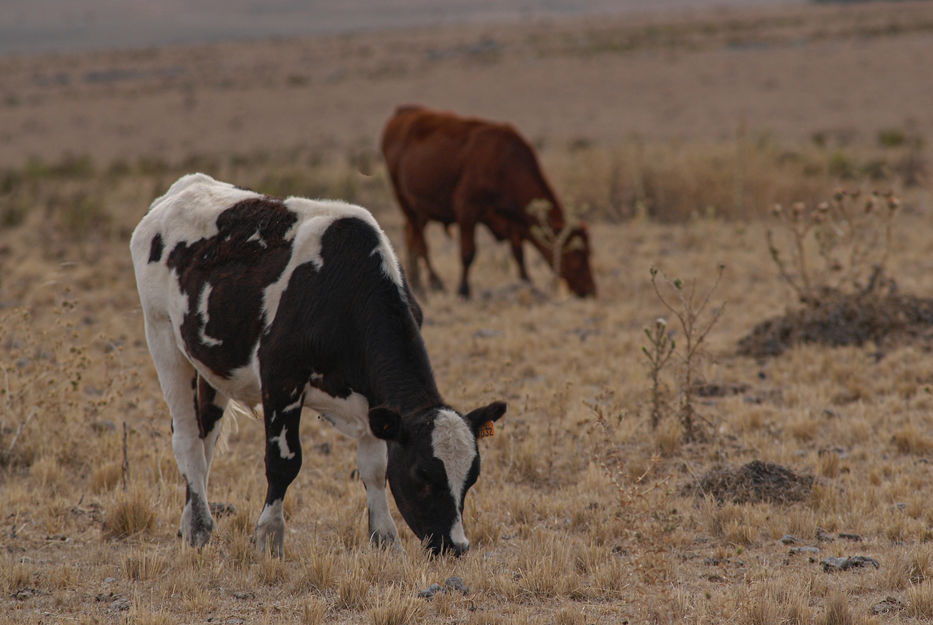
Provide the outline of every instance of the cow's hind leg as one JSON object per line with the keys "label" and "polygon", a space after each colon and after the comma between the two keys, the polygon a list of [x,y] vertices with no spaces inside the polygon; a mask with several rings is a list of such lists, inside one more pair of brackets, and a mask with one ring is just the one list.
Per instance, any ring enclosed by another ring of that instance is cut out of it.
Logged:
{"label": "cow's hind leg", "polygon": [[275,557],[284,558],[285,522],[283,512],[283,500],[288,487],[300,471],[302,456],[299,435],[300,416],[303,403],[302,387],[298,386],[289,391],[264,391],[263,403],[266,435],[265,466],[268,486],[266,500],[256,528],[256,547],[258,553],[269,552]]}
{"label": "cow's hind leg", "polygon": [[209,509],[206,492],[209,467],[209,460],[205,452],[204,440],[200,435],[197,411],[197,393],[198,379],[195,369],[175,346],[174,337],[169,323],[152,323],[147,320],[146,327],[147,342],[155,364],[162,389],[172,417],[172,445],[178,467],[186,483],[186,501],[181,520],[181,533],[190,545],[200,547],[207,543],[215,526]]}
{"label": "cow's hind leg", "polygon": [[413,221],[410,217],[406,223],[406,244],[408,255],[408,273],[412,289],[418,293],[423,293],[420,276],[419,258],[423,258],[428,274],[429,284],[432,290],[443,291],[445,286],[436,272],[430,260],[427,242],[424,235],[425,222],[421,220]]}
{"label": "cow's hind leg", "polygon": [[513,256],[518,267],[520,279],[526,282],[530,282],[530,278],[525,263],[523,249],[523,242],[521,236],[513,233],[510,237],[510,244]]}
{"label": "cow's hind leg", "polygon": [[398,531],[389,511],[386,492],[387,445],[385,441],[374,436],[368,429],[358,440],[358,469],[366,490],[370,541],[378,545],[400,545]]}
{"label": "cow's hind leg", "polygon": [[[222,419],[229,399],[213,387],[204,378],[199,376],[198,380],[197,413],[199,433],[204,449],[205,458],[208,474],[211,466],[215,448],[222,428]],[[208,476],[205,477],[205,487],[207,486]]]}

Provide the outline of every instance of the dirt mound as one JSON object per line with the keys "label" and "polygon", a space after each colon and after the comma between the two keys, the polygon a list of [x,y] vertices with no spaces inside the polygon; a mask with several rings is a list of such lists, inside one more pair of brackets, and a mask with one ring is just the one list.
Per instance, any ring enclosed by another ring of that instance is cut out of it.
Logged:
{"label": "dirt mound", "polygon": [[780,465],[756,460],[737,468],[721,467],[709,471],[696,483],[691,483],[684,488],[684,494],[701,495],[712,495],[718,502],[749,503],[767,502],[774,503],[790,503],[804,500],[808,498],[814,480],[812,476],[801,476]]}
{"label": "dirt mound", "polygon": [[814,343],[831,346],[861,345],[869,341],[888,347],[918,340],[929,342],[933,335],[933,299],[895,293],[884,295],[831,293],[820,299],[818,306],[809,306],[757,324],[750,333],[739,341],[738,354],[759,358],[778,355],[795,344]]}

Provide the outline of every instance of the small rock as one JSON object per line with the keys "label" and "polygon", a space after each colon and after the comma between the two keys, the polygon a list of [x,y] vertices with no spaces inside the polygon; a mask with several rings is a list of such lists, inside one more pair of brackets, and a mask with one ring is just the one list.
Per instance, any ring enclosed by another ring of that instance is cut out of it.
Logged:
{"label": "small rock", "polygon": [[233,504],[221,502],[212,502],[209,504],[211,513],[215,517],[222,517],[235,515],[237,511],[236,507]]}
{"label": "small rock", "polygon": [[797,542],[797,540],[794,536],[787,534],[786,534],[779,540],[784,544],[793,544]]}
{"label": "small rock", "polygon": [[236,599],[245,600],[251,600],[255,598],[255,593],[251,591],[240,591],[232,593]]}
{"label": "small rock", "polygon": [[25,587],[19,589],[15,592],[11,594],[11,597],[15,599],[20,601],[24,601],[30,599],[38,594],[38,590],[33,588]]}
{"label": "small rock", "polygon": [[130,603],[128,599],[122,596],[118,596],[109,604],[109,609],[113,611],[127,611],[130,607]]}
{"label": "small rock", "polygon": [[417,596],[420,598],[428,599],[428,600],[432,599],[437,593],[446,594],[446,592],[444,588],[438,584],[434,583],[426,589],[419,592]]}
{"label": "small rock", "polygon": [[102,420],[91,423],[91,428],[95,433],[101,434],[116,431],[116,426],[114,422],[107,420]]}
{"label": "small rock", "polygon": [[834,540],[831,534],[827,533],[826,531],[819,527],[817,527],[816,532],[816,540],[823,542],[830,542]]}
{"label": "small rock", "polygon": [[905,510],[907,506],[907,504],[902,502],[898,502],[900,503],[896,503],[895,506],[898,510]]}
{"label": "small rock", "polygon": [[867,564],[872,564],[876,569],[881,567],[877,560],[866,556],[852,556],[848,557],[828,557],[822,560],[821,565],[825,572],[843,571],[852,568],[861,567]]}
{"label": "small rock", "polygon": [[482,328],[477,330],[472,334],[476,338],[493,338],[501,336],[501,332],[493,329]]}
{"label": "small rock", "polygon": [[230,617],[225,621],[226,625],[243,625],[245,621],[241,618],[237,617]]}
{"label": "small rock", "polygon": [[808,553],[818,553],[820,548],[813,546],[802,546],[800,547],[794,547],[789,550],[789,554]]}
{"label": "small rock", "polygon": [[899,612],[901,610],[905,607],[904,603],[894,597],[889,596],[882,601],[874,605],[871,610],[873,614],[879,615]]}
{"label": "small rock", "polygon": [[855,542],[860,542],[863,540],[861,536],[857,534],[853,533],[839,533],[838,536],[840,539],[844,539],[849,540]]}
{"label": "small rock", "polygon": [[108,577],[104,579],[104,583],[108,584],[114,582],[115,580],[116,579],[112,577]]}
{"label": "small rock", "polygon": [[465,595],[469,593],[469,588],[464,584],[463,580],[459,577],[454,576],[446,579],[444,583],[446,589],[453,591],[458,591]]}

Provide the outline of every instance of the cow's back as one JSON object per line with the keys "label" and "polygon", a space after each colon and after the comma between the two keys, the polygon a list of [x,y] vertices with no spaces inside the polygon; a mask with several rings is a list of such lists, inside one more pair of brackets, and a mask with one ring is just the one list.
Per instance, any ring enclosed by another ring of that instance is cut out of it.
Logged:
{"label": "cow's back", "polygon": [[[200,173],[183,177],[153,203],[131,237],[131,252],[146,323],[170,323],[178,349],[210,380],[230,396],[252,401],[259,387],[257,349],[261,337],[273,326],[290,285],[302,292],[295,305],[308,306],[308,295],[327,300],[335,313],[320,321],[346,320],[361,277],[344,280],[332,276],[369,266],[373,283],[386,283],[385,298],[407,304],[403,278],[388,240],[368,210],[342,202],[290,198],[280,200],[214,180]],[[293,284],[293,276],[326,275],[330,290],[324,298],[319,289]],[[330,242],[330,264],[324,272],[325,237],[344,239]],[[352,225],[334,229],[336,223]]]}
{"label": "cow's back", "polygon": [[511,125],[487,121],[414,106],[399,107],[387,123],[383,133],[382,148],[389,172],[403,209],[418,213],[427,218],[449,223],[455,221],[454,195],[459,193],[484,203],[492,210],[511,214],[512,218],[523,221],[525,207],[533,198],[544,197],[555,203],[556,199],[543,175],[532,148]]}

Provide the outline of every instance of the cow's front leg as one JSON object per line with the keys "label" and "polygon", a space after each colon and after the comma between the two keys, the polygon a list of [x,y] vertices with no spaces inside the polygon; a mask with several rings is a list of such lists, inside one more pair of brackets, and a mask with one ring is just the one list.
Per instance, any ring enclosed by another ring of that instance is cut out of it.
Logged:
{"label": "cow's front leg", "polygon": [[371,434],[368,430],[358,439],[358,469],[366,490],[370,541],[379,546],[394,545],[400,549],[398,530],[389,512],[386,494],[387,443]]}
{"label": "cow's front leg", "polygon": [[300,393],[296,393],[298,399],[286,407],[277,409],[264,405],[266,432],[265,466],[268,486],[266,500],[256,528],[256,546],[258,554],[268,551],[275,557],[284,558],[285,522],[283,512],[283,500],[288,487],[297,475],[301,466],[302,456],[299,435],[300,413],[302,403]]}

